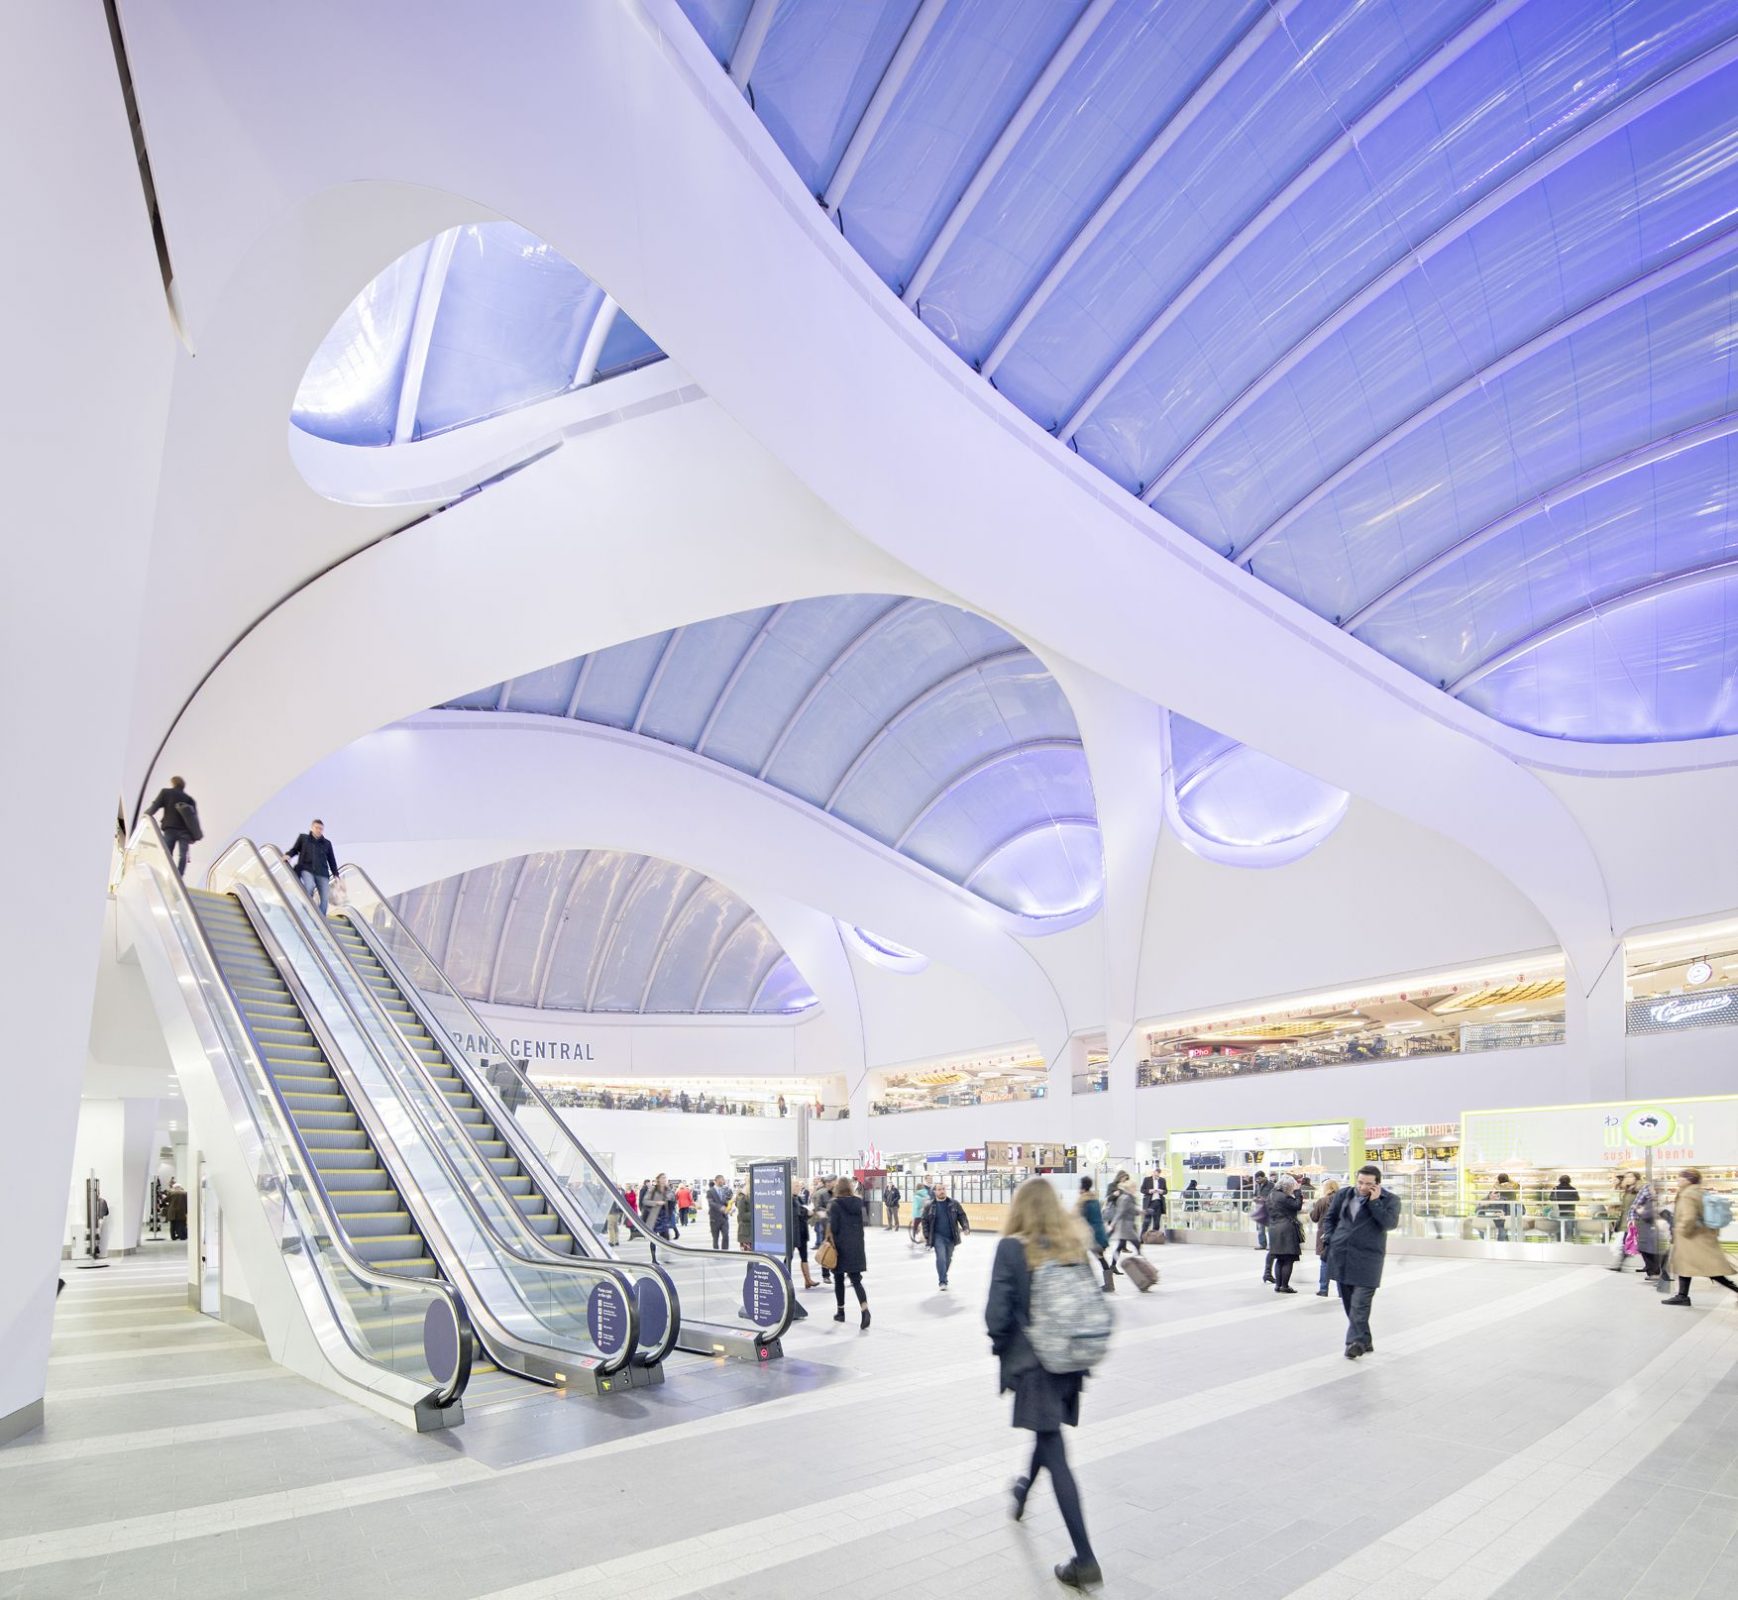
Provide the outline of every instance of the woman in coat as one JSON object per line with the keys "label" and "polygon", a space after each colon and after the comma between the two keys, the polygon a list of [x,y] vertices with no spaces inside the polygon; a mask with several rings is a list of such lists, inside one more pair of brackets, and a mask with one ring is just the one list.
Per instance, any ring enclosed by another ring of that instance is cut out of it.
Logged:
{"label": "woman in coat", "polygon": [[1669,1218],[1662,1216],[1659,1199],[1652,1185],[1644,1180],[1635,1187],[1629,1213],[1629,1230],[1633,1232],[1635,1249],[1643,1261],[1646,1278],[1658,1282],[1665,1273],[1664,1260],[1668,1244]]}
{"label": "woman in coat", "polygon": [[1320,1262],[1318,1297],[1326,1297],[1328,1293],[1329,1274],[1327,1254],[1321,1225],[1334,1195],[1340,1187],[1338,1181],[1330,1177],[1324,1179],[1320,1192],[1312,1204],[1309,1213],[1309,1220],[1316,1227],[1315,1250]]}
{"label": "woman in coat", "polygon": [[738,1192],[735,1203],[737,1225],[736,1229],[739,1246],[742,1251],[749,1252],[752,1248],[752,1227],[753,1209],[749,1183],[744,1182]]}
{"label": "woman in coat", "polygon": [[1071,1587],[1084,1588],[1103,1579],[1087,1534],[1077,1485],[1068,1463],[1061,1428],[1078,1425],[1080,1396],[1085,1373],[1051,1373],[1039,1363],[1025,1330],[1029,1324],[1032,1281],[1036,1269],[1053,1262],[1085,1262],[1089,1253],[1083,1227],[1066,1215],[1054,1188],[1043,1178],[1031,1178],[1016,1191],[994,1261],[985,1324],[1000,1365],[1000,1392],[1014,1392],[1013,1426],[1034,1432],[1031,1466],[1012,1486],[1012,1516],[1022,1519],[1031,1488],[1041,1470],[1048,1470],[1060,1510],[1075,1550],[1073,1559],[1054,1568],[1058,1580]]}
{"label": "woman in coat", "polygon": [[1678,1276],[1678,1293],[1662,1302],[1667,1305],[1690,1306],[1690,1281],[1694,1277],[1707,1277],[1738,1294],[1738,1284],[1729,1275],[1733,1263],[1721,1244],[1718,1231],[1707,1226],[1703,1220],[1703,1191],[1700,1172],[1694,1168],[1681,1171],[1673,1212],[1673,1240],[1670,1257],[1670,1271]]}
{"label": "woman in coat", "polygon": [[860,1328],[867,1331],[872,1321],[861,1276],[866,1272],[865,1211],[852,1179],[848,1176],[839,1178],[834,1187],[834,1197],[828,1212],[827,1232],[837,1254],[832,1276],[837,1306],[834,1321],[845,1321],[845,1283],[849,1278],[860,1308]]}
{"label": "woman in coat", "polygon": [[1302,1231],[1300,1217],[1302,1207],[1295,1178],[1288,1174],[1279,1179],[1267,1198],[1268,1220],[1268,1258],[1272,1265],[1276,1294],[1296,1294],[1290,1283],[1293,1270],[1301,1254]]}
{"label": "woman in coat", "polygon": [[1139,1205],[1127,1171],[1118,1172],[1109,1192],[1111,1210],[1109,1230],[1117,1248],[1111,1258],[1112,1271],[1120,1273],[1121,1269],[1114,1264],[1125,1251],[1132,1248],[1137,1255],[1142,1255],[1140,1236],[1141,1232]]}
{"label": "woman in coat", "polygon": [[1091,1236],[1092,1244],[1091,1252],[1103,1275],[1103,1292],[1114,1292],[1115,1287],[1112,1269],[1105,1255],[1109,1240],[1101,1205],[1095,1194],[1091,1176],[1082,1176],[1079,1185],[1080,1194],[1076,1209]]}
{"label": "woman in coat", "polygon": [[1637,1174],[1630,1172],[1621,1172],[1616,1176],[1613,1194],[1607,1205],[1607,1213],[1611,1220],[1612,1259],[1608,1270],[1622,1273],[1628,1250],[1628,1231],[1639,1186]]}

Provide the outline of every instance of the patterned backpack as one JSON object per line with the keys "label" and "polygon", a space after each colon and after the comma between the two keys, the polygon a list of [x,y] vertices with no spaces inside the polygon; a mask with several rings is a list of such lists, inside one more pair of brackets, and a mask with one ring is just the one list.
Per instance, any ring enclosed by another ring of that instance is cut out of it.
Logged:
{"label": "patterned backpack", "polygon": [[1087,1261],[1044,1263],[1033,1272],[1026,1335],[1042,1368],[1057,1374],[1091,1371],[1103,1360],[1113,1326],[1112,1310]]}

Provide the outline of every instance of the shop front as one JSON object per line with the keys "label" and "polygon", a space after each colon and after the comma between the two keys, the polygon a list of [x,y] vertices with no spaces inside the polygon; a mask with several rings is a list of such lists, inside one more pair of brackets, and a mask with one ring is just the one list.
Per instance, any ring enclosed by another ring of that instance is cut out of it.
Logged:
{"label": "shop front", "polygon": [[1365,1158],[1365,1129],[1361,1118],[1337,1121],[1210,1129],[1172,1129],[1167,1140],[1170,1190],[1168,1216],[1171,1229],[1208,1238],[1255,1232],[1253,1213],[1258,1182],[1290,1173],[1311,1198],[1327,1178],[1343,1184]]}

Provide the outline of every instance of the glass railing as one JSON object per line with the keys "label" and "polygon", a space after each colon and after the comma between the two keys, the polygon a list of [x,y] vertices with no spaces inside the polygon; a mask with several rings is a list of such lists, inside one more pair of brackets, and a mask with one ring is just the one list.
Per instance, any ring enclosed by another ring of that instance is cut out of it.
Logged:
{"label": "glass railing", "polygon": [[[297,1289],[299,1302],[333,1370],[350,1383],[414,1409],[449,1407],[461,1394],[470,1369],[471,1332],[464,1305],[451,1285],[437,1280],[404,1277],[372,1267],[354,1255],[317,1179],[314,1161],[277,1091],[260,1046],[247,1022],[153,820],[146,817],[129,843],[120,893],[138,897],[161,944],[223,1099],[225,1119],[241,1146],[247,1181],[263,1212],[272,1241]],[[444,1378],[436,1378],[426,1354],[425,1323],[436,1305],[447,1310],[461,1356]]]}
{"label": "glass railing", "polygon": [[[1400,1200],[1401,1213],[1397,1232],[1408,1237],[1508,1243],[1610,1245],[1617,1221],[1601,1203],[1462,1201],[1443,1196],[1418,1198],[1400,1183],[1388,1183],[1388,1190]],[[1194,1194],[1171,1192],[1165,1218],[1168,1227],[1213,1232],[1235,1231],[1255,1236],[1254,1196],[1202,1190]],[[1302,1219],[1306,1226],[1306,1248],[1316,1235],[1309,1218],[1313,1195],[1305,1201]]]}
{"label": "glass railing", "polygon": [[[609,1238],[624,1260],[640,1259],[657,1264],[675,1282],[684,1324],[728,1329],[766,1344],[777,1338],[789,1324],[795,1300],[784,1261],[760,1254],[745,1257],[670,1243],[651,1234],[627,1204],[616,1183],[458,991],[364,872],[352,865],[344,868],[345,912],[419,1015],[445,1055],[505,1134],[510,1123],[546,1174],[545,1195],[555,1205],[565,1198],[586,1226],[589,1248],[607,1256]],[[711,1348],[706,1333],[680,1340],[683,1348]]]}
{"label": "glass railing", "polygon": [[401,1070],[396,1043],[377,1023],[361,980],[320,948],[319,915],[279,855],[274,864],[245,840],[230,848],[211,870],[212,888],[240,895],[277,966],[439,1264],[462,1288],[480,1337],[501,1367],[561,1385],[590,1368],[608,1374],[627,1364],[634,1355],[639,1321],[631,1284],[623,1274],[604,1264],[555,1257],[547,1248],[521,1249],[518,1226],[503,1232],[504,1214],[482,1198],[489,1189],[474,1146],[446,1132],[444,1104],[437,1118],[432,1087]]}

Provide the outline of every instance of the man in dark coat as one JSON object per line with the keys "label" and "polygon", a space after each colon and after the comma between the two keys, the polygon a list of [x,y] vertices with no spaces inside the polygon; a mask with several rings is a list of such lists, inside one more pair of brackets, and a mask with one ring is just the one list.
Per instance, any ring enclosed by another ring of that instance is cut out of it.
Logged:
{"label": "man in dark coat", "polygon": [[161,790],[147,809],[146,815],[156,816],[161,812],[161,832],[179,876],[184,878],[191,844],[202,837],[196,802],[186,790],[184,777],[173,776],[168,787]]}
{"label": "man in dark coat", "polygon": [[1321,1225],[1329,1274],[1338,1285],[1347,1317],[1346,1358],[1354,1360],[1374,1350],[1369,1321],[1375,1291],[1380,1285],[1385,1257],[1387,1236],[1398,1224],[1400,1212],[1399,1198],[1383,1190],[1379,1168],[1368,1164],[1358,1170],[1354,1187],[1337,1191]]}
{"label": "man in dark coat", "polygon": [[729,1249],[729,1214],[732,1194],[722,1175],[716,1175],[707,1191],[708,1218],[711,1234],[712,1248],[722,1250]]}
{"label": "man in dark coat", "polygon": [[924,1215],[924,1231],[927,1240],[934,1250],[939,1286],[943,1291],[948,1289],[948,1273],[955,1247],[970,1230],[969,1220],[962,1206],[948,1194],[945,1183],[939,1180],[933,1185],[931,1203]]}
{"label": "man in dark coat", "polygon": [[305,892],[318,903],[322,917],[329,909],[331,880],[338,870],[334,846],[324,835],[323,821],[314,819],[308,832],[301,833],[285,857],[294,865]]}
{"label": "man in dark coat", "polygon": [[171,1241],[185,1241],[188,1237],[188,1219],[189,1205],[187,1193],[178,1181],[172,1180],[167,1195],[167,1210]]}

